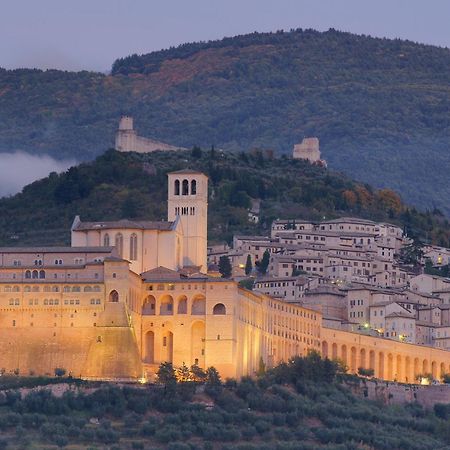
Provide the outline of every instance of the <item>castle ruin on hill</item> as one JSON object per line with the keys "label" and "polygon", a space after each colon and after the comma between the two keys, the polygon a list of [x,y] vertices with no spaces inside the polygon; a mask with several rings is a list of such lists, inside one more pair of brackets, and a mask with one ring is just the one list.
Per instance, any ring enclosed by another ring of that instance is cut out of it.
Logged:
{"label": "castle ruin on hill", "polygon": [[123,152],[130,152],[147,153],[155,151],[163,151],[186,150],[185,148],[170,145],[159,141],[144,137],[138,136],[136,132],[133,128],[133,118],[129,116],[122,116],[119,123],[119,127],[116,133],[115,142],[115,150]]}
{"label": "castle ruin on hill", "polygon": [[312,164],[314,164],[326,167],[327,165],[326,160],[321,159],[321,154],[319,146],[319,139],[316,137],[312,137],[308,138],[304,138],[301,143],[294,145],[293,152],[293,159],[301,159],[308,160]]}

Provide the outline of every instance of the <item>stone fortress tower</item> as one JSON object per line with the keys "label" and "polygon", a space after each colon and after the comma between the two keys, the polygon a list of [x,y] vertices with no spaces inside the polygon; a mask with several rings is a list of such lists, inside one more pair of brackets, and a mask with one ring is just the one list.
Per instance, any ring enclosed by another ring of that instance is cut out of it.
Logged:
{"label": "stone fortress tower", "polygon": [[129,116],[122,116],[119,123],[119,127],[116,133],[115,142],[115,150],[123,152],[130,152],[147,153],[160,150],[161,151],[185,150],[184,148],[170,145],[156,140],[139,136],[137,134],[133,127],[133,118]]}
{"label": "stone fortress tower", "polygon": [[196,266],[206,273],[207,267],[207,219],[208,197],[208,178],[203,173],[187,169],[168,173],[168,221],[173,222],[178,218],[180,219],[183,232],[183,267]]}
{"label": "stone fortress tower", "polygon": [[319,139],[316,137],[312,137],[308,138],[304,138],[301,143],[294,145],[293,152],[293,159],[304,159],[309,161],[310,163],[320,165],[326,167],[327,165],[326,161],[321,158],[321,154],[319,146]]}

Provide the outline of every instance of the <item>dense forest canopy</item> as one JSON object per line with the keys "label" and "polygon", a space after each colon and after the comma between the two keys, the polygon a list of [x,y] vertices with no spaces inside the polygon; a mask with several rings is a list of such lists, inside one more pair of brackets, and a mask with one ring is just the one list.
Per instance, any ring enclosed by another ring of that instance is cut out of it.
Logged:
{"label": "dense forest canopy", "polygon": [[[210,242],[230,241],[234,233],[269,233],[271,222],[277,218],[298,218],[318,220],[346,215],[354,215],[379,221],[395,222],[405,228],[410,235],[419,236],[424,241],[450,246],[450,229],[448,221],[438,211],[422,213],[406,206],[395,192],[387,189],[377,190],[366,184],[357,183],[344,175],[312,165],[305,161],[285,158],[266,159],[260,151],[249,154],[218,151],[213,148],[203,151],[197,147],[191,151],[157,152],[148,154],[124,153],[109,150],[92,162],[73,167],[63,174],[52,173],[49,177],[26,186],[21,193],[9,198],[0,199],[0,245],[51,245],[69,243],[71,222],[77,213],[84,220],[114,220],[122,218],[156,220],[167,220],[167,173],[174,170],[189,168],[202,171],[209,176],[209,202],[208,225]],[[261,205],[259,224],[249,223],[248,212],[253,200],[259,200]]]}
{"label": "dense forest canopy", "polygon": [[450,180],[447,175],[450,128],[450,50],[401,40],[381,39],[330,30],[326,32],[299,29],[288,32],[256,33],[213,41],[188,44],[144,55],[134,55],[114,61],[111,75],[87,72],[24,70],[0,70],[0,151],[23,150],[34,153],[48,153],[59,158],[92,159],[113,143],[114,134],[120,115],[126,113],[133,115],[139,133],[166,142],[190,148],[194,145],[208,147],[213,144],[227,151],[245,151],[254,147],[271,148],[280,153],[288,153],[304,136],[319,136],[323,154],[331,167],[377,187],[386,187],[399,191],[407,201],[424,209],[440,208],[446,215],[450,214],[447,200],[450,194]]}

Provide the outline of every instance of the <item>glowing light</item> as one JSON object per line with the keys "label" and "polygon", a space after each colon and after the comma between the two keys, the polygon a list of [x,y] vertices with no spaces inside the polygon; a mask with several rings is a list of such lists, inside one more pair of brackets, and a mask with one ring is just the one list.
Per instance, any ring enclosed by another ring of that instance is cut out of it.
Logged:
{"label": "glowing light", "polygon": [[245,265],[241,263],[240,265],[239,263],[239,268],[242,269],[246,268],[245,267]]}
{"label": "glowing light", "polygon": [[147,379],[144,377],[142,377],[138,379],[138,382],[141,384],[145,384],[147,383]]}

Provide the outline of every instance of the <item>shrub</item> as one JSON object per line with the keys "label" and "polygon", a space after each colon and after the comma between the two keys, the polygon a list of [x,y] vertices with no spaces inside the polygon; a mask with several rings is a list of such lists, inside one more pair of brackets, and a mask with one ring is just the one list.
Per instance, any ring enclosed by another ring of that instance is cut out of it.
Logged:
{"label": "shrub", "polygon": [[66,373],[66,369],[62,368],[55,368],[54,371],[55,376],[58,377],[63,377]]}

